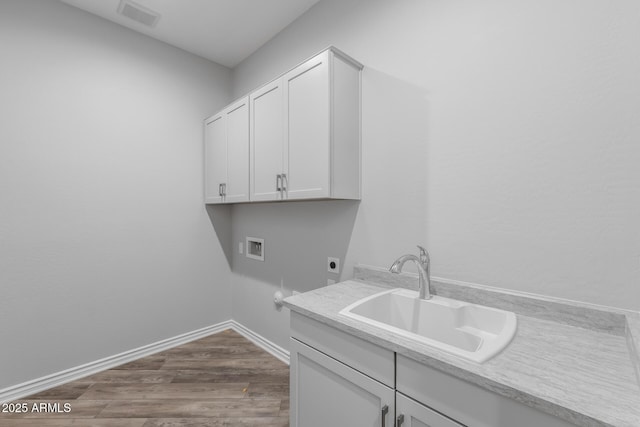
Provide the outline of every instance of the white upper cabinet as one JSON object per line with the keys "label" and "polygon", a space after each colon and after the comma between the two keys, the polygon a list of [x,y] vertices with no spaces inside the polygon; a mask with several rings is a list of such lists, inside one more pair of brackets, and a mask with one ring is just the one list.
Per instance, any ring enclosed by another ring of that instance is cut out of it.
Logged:
{"label": "white upper cabinet", "polygon": [[252,201],[280,200],[282,195],[283,146],[285,132],[284,123],[285,116],[283,90],[281,80],[277,80],[266,85],[250,95],[250,184]]}
{"label": "white upper cabinet", "polygon": [[327,51],[313,58],[286,74],[283,78],[284,91],[286,99],[286,123],[287,137],[285,141],[283,174],[284,186],[283,194],[287,199],[326,198],[330,197],[330,157],[331,153],[330,110],[329,51]]}
{"label": "white upper cabinet", "polygon": [[205,203],[231,203],[249,201],[249,99],[245,97],[235,102],[226,108],[220,113],[211,117],[205,121]]}
{"label": "white upper cabinet", "polygon": [[[223,195],[218,195],[217,182],[224,173],[216,170],[208,170],[205,176],[207,187],[207,203],[317,199],[360,199],[361,187],[361,64],[334,48],[329,48],[250,94],[248,98],[249,122],[249,198],[231,197],[231,182],[227,183],[225,196],[225,185],[221,187]],[[212,153],[205,152],[207,169],[224,168]],[[218,135],[214,132],[216,115],[207,124],[207,135]],[[234,164],[226,162],[228,179],[235,178]],[[207,146],[218,148],[217,144],[207,139]],[[227,143],[227,157],[232,155]],[[214,152],[224,155],[220,147]]]}

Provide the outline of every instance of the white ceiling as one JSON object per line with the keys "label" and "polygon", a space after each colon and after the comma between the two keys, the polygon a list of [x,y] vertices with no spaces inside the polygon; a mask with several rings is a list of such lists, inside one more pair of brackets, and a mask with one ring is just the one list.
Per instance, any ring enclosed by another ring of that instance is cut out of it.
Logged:
{"label": "white ceiling", "polygon": [[234,67],[320,0],[133,0],[138,4],[159,13],[161,16],[155,28],[150,28],[117,13],[120,0],[60,0],[65,3],[76,7],[195,54],[231,68]]}

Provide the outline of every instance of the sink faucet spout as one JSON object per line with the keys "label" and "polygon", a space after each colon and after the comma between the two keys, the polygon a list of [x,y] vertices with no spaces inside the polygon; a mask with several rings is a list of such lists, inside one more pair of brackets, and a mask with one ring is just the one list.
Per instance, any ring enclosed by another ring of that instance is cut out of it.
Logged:
{"label": "sink faucet spout", "polygon": [[420,256],[418,257],[412,254],[407,254],[400,257],[394,262],[390,268],[390,272],[398,274],[401,272],[404,265],[407,261],[411,261],[415,262],[418,268],[419,278],[419,297],[422,299],[431,299],[430,282],[430,260],[428,252],[423,247],[419,246],[418,247],[420,251]]}

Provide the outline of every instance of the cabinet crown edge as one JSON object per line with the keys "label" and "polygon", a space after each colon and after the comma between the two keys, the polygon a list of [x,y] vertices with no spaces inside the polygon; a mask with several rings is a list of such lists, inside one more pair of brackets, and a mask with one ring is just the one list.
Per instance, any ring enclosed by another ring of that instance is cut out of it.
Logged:
{"label": "cabinet crown edge", "polygon": [[241,98],[249,96],[263,87],[283,77],[287,74],[311,60],[329,51],[347,63],[348,63],[360,71],[364,69],[364,65],[343,51],[331,45],[298,62],[289,68],[265,82],[257,86],[240,96],[234,99],[232,103]]}
{"label": "cabinet crown edge", "polygon": [[220,113],[244,98],[248,98],[251,94],[266,84],[267,84],[282,77],[286,74],[313,58],[329,51],[351,65],[360,70],[364,69],[364,65],[345,52],[334,46],[331,45],[297,63],[289,69],[283,72],[277,76],[271,79],[267,83],[262,84],[240,96],[236,97],[231,101],[222,107],[217,109],[217,113],[208,116],[202,119],[203,123],[205,123],[209,121]]}

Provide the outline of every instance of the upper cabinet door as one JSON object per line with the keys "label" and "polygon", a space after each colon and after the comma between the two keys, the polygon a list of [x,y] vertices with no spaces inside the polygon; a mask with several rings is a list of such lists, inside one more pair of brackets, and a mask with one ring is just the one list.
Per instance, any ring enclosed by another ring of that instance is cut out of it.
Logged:
{"label": "upper cabinet door", "polygon": [[250,95],[250,194],[251,201],[281,200],[282,195],[280,189],[282,184],[284,132],[284,104],[282,80],[280,79],[266,85]]}
{"label": "upper cabinet door", "polygon": [[225,183],[227,174],[227,155],[226,134],[225,119],[224,114],[219,114],[209,118],[205,122],[204,166],[205,182],[205,203],[221,203],[223,200],[221,193],[222,184]]}
{"label": "upper cabinet door", "polygon": [[245,201],[249,201],[249,101],[247,96],[227,108],[224,112],[226,124],[227,148],[227,178],[224,199],[225,203],[232,203]]}
{"label": "upper cabinet door", "polygon": [[286,109],[286,143],[284,153],[285,195],[287,199],[325,198],[330,196],[330,91],[329,68],[329,51],[325,51],[292,70],[283,77]]}

